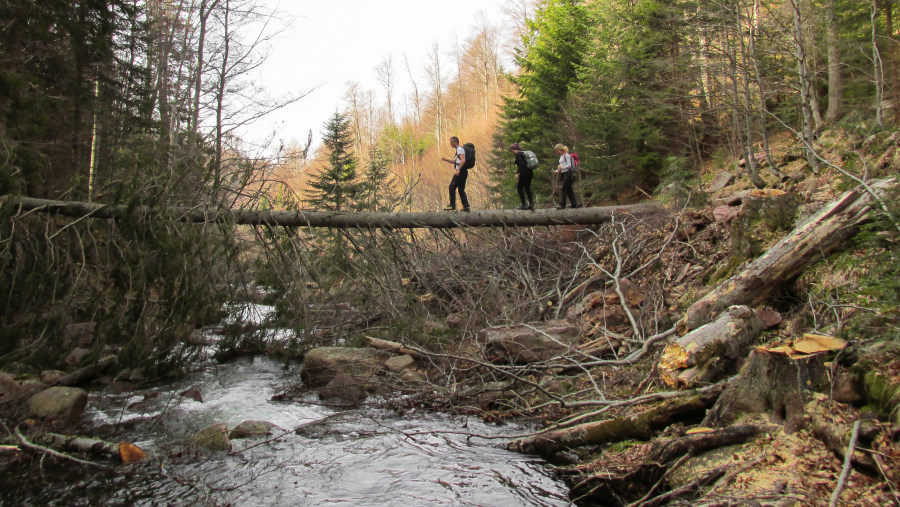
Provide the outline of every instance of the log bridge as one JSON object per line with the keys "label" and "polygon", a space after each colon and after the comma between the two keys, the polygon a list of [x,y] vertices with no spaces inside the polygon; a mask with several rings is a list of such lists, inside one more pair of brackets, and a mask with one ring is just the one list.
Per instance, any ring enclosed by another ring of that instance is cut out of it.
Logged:
{"label": "log bridge", "polygon": [[407,229],[422,228],[441,229],[475,227],[520,227],[566,225],[590,225],[604,223],[616,216],[644,217],[661,213],[665,208],[654,203],[569,209],[509,210],[476,210],[469,212],[339,212],[299,210],[293,211],[233,209],[203,206],[193,207],[155,207],[71,201],[61,201],[8,195],[0,197],[0,204],[13,206],[20,212],[37,212],[79,218],[115,219],[127,216],[149,219],[164,219],[193,223],[228,223],[240,225],[353,229]]}

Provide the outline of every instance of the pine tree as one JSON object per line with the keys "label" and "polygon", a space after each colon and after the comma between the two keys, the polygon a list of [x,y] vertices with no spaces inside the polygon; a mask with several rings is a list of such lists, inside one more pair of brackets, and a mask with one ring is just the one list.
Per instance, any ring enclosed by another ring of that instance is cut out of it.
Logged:
{"label": "pine tree", "polygon": [[352,150],[353,142],[352,130],[348,119],[343,114],[335,113],[333,117],[326,123],[323,142],[328,153],[328,165],[321,170],[309,183],[311,188],[307,191],[307,201],[313,208],[333,211],[351,210],[356,203],[360,189],[356,169],[358,161],[356,155]]}

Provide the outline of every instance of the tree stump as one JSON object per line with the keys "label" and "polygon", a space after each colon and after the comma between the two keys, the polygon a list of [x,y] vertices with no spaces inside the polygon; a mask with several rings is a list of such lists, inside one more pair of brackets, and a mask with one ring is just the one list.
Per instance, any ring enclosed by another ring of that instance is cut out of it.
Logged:
{"label": "tree stump", "polygon": [[719,427],[729,425],[744,413],[767,413],[772,415],[776,421],[785,423],[785,431],[791,433],[804,426],[805,406],[809,400],[813,391],[824,389],[828,384],[824,355],[820,354],[793,358],[780,354],[758,349],[752,352],[748,360],[737,377],[731,381],[703,422],[705,426]]}

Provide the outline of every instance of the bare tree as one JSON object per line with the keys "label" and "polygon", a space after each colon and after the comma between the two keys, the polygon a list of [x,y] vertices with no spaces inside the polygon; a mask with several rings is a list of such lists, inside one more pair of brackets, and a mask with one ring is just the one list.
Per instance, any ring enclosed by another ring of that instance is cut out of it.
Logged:
{"label": "bare tree", "polygon": [[877,24],[878,6],[878,0],[873,0],[871,14],[871,26],[873,59],[874,72],[876,116],[876,124],[881,128],[885,128],[883,100],[884,102],[884,69],[878,42]]}
{"label": "bare tree", "polygon": [[825,121],[829,124],[835,123],[840,117],[843,106],[843,81],[841,70],[840,52],[838,46],[838,39],[836,27],[836,21],[835,0],[828,0],[825,6],[826,12],[826,46],[828,65],[828,106],[825,116]]}
{"label": "bare tree", "polygon": [[433,112],[435,117],[435,136],[438,141],[444,138],[445,120],[443,112],[444,106],[444,91],[446,79],[441,67],[441,57],[438,43],[434,42],[428,58],[429,58],[425,68],[426,76],[429,82]]}
{"label": "bare tree", "polygon": [[412,70],[406,55],[404,55],[404,62],[413,90],[414,113],[413,120],[414,123],[418,123],[421,118],[420,96],[417,82],[413,76]]}
{"label": "bare tree", "polygon": [[814,121],[810,98],[812,90],[812,83],[808,68],[808,61],[805,48],[802,14],[799,0],[789,0],[793,19],[793,32],[795,55],[797,63],[798,83],[800,95],[800,105],[803,119],[802,136],[807,161],[813,172],[818,173],[819,163],[813,148],[814,136]]}
{"label": "bare tree", "polygon": [[382,86],[385,94],[388,122],[389,126],[394,124],[393,97],[395,78],[395,70],[393,62],[393,55],[389,54],[375,67],[377,78],[379,82]]}

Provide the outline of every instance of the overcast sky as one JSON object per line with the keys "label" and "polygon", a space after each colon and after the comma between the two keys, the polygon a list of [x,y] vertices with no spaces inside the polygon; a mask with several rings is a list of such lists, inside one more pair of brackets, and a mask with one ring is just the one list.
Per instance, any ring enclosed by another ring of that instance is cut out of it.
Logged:
{"label": "overcast sky", "polygon": [[411,0],[265,0],[291,21],[289,28],[274,41],[270,55],[262,70],[261,81],[272,95],[296,94],[312,89],[309,95],[293,105],[262,119],[245,135],[256,142],[275,129],[275,146],[282,140],[286,143],[293,139],[305,141],[309,129],[313,132],[314,144],[318,144],[324,124],[333,113],[344,108],[342,100],[349,81],[357,81],[362,89],[376,91],[379,105],[384,102],[382,88],[377,79],[375,69],[388,55],[393,55],[396,86],[394,97],[396,115],[405,111],[400,102],[409,89],[409,78],[402,60],[405,54],[420,88],[425,86],[424,62],[435,41],[448,62],[455,34],[461,43],[471,34],[470,27],[476,25],[476,14],[482,10],[490,23],[500,26],[505,20],[501,9],[506,0],[459,0],[449,1]]}

